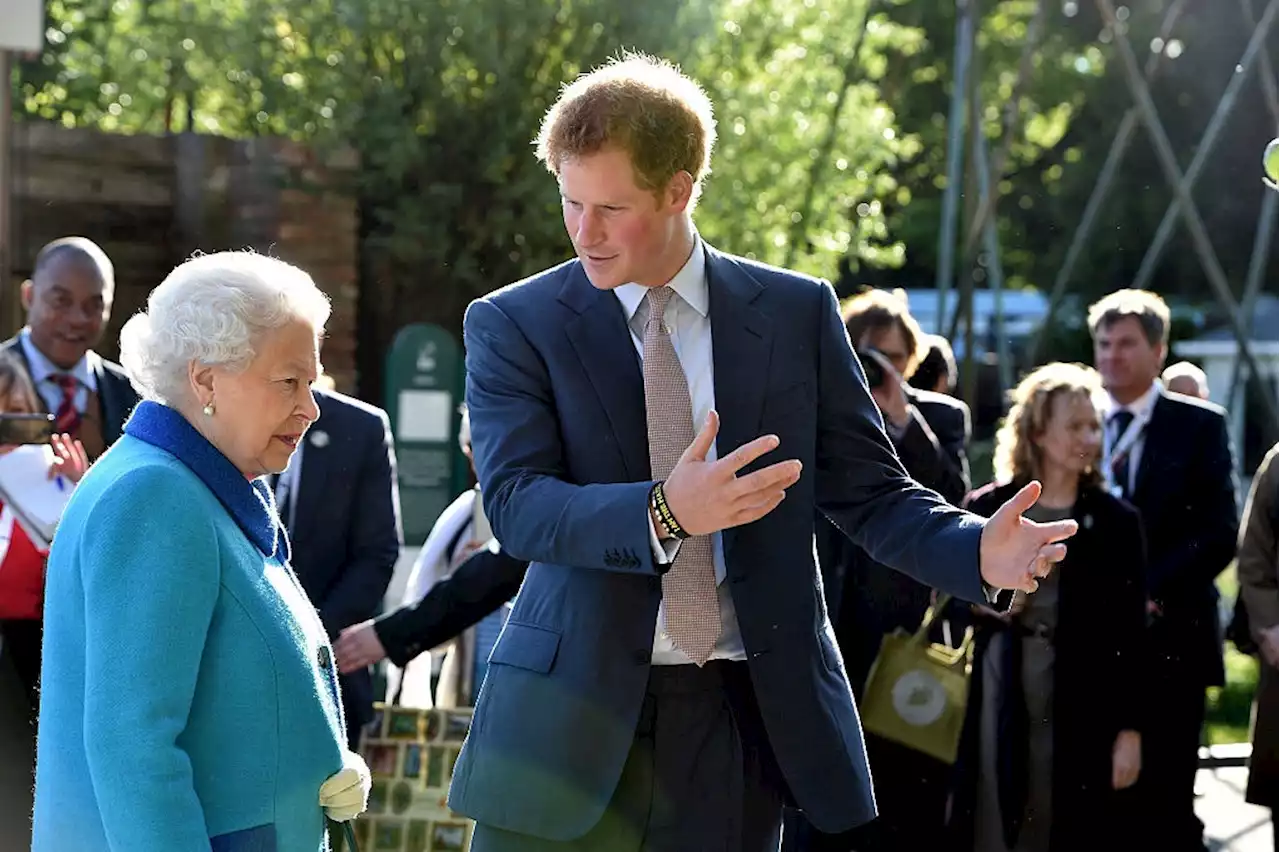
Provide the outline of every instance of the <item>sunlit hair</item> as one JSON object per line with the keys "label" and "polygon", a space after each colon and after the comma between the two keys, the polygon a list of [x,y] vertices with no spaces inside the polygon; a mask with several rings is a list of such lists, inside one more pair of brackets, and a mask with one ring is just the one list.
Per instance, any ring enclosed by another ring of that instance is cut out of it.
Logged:
{"label": "sunlit hair", "polygon": [[320,335],[331,311],[329,300],[306,272],[281,260],[248,251],[236,251],[197,256],[177,266],[149,296],[146,311],[138,313],[125,324],[120,335],[121,362],[144,397],[171,404],[180,403],[189,391],[189,365],[193,362],[238,371],[247,368],[256,355],[262,337],[295,320],[305,321]]}
{"label": "sunlit hair", "polygon": [[1087,320],[1091,335],[1096,338],[1099,330],[1110,328],[1114,323],[1129,317],[1137,319],[1149,344],[1155,346],[1168,342],[1171,318],[1170,311],[1164,300],[1158,295],[1149,291],[1133,289],[1122,289],[1105,296],[1089,308]]}
{"label": "sunlit hair", "polygon": [[0,354],[0,413],[35,413],[41,410],[34,388],[27,372],[16,356],[6,352]]}
{"label": "sunlit hair", "polygon": [[[997,432],[994,454],[994,470],[997,481],[1024,484],[1043,475],[1040,452],[1034,440],[1046,430],[1052,415],[1054,399],[1077,394],[1096,406],[1104,392],[1098,374],[1091,368],[1078,364],[1055,362],[1038,368],[1024,378],[1011,393],[1011,409]],[[1081,486],[1091,486],[1101,483],[1101,475],[1096,466],[1090,466],[1081,477]]]}
{"label": "sunlit hair", "polygon": [[896,326],[900,328],[909,354],[908,363],[904,378],[910,379],[920,362],[927,353],[927,341],[918,323],[910,313],[905,292],[899,289],[892,292],[876,289],[868,289],[845,302],[842,309],[842,317],[851,341],[856,348],[866,332],[881,332]]}
{"label": "sunlit hair", "polygon": [[710,171],[710,160],[717,133],[712,104],[701,86],[667,61],[639,53],[627,53],[565,85],[560,96],[545,115],[535,143],[537,156],[557,177],[564,160],[593,154],[614,147],[629,153],[638,186],[656,194],[681,170],[690,173],[694,183],[692,206],[699,197],[704,178]]}

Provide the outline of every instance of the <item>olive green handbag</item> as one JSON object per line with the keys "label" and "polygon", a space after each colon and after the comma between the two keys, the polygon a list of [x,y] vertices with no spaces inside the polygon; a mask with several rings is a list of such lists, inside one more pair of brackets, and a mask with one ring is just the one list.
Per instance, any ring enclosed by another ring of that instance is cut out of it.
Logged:
{"label": "olive green handbag", "polygon": [[863,727],[869,732],[931,756],[947,764],[954,764],[965,717],[973,659],[973,629],[968,627],[959,648],[929,641],[929,629],[950,598],[941,593],[924,615],[921,625],[913,635],[901,629],[885,636],[867,681],[862,708]]}

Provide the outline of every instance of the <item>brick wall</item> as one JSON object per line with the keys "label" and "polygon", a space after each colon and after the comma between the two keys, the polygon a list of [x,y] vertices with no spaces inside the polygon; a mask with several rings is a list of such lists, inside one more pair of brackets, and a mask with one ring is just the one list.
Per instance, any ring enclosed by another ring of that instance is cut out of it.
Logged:
{"label": "brick wall", "polygon": [[350,154],[319,155],[284,139],[232,140],[186,133],[167,137],[118,136],[38,122],[15,123],[13,167],[14,269],[0,311],[5,337],[21,326],[23,320],[16,299],[17,284],[29,276],[36,252],[51,239],[75,233],[97,241],[112,258],[117,270],[116,305],[100,350],[110,358],[117,352],[119,326],[144,305],[148,294],[172,268],[194,252],[249,248],[292,262],[309,272],[334,305],[322,358],[340,390],[353,393],[356,387],[357,228],[354,197],[345,192],[357,164]]}

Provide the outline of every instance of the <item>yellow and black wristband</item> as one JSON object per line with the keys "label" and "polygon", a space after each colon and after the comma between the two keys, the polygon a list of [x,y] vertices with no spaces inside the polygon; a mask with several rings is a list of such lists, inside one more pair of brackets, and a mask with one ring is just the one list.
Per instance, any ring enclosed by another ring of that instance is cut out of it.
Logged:
{"label": "yellow and black wristband", "polygon": [[653,486],[650,496],[650,506],[656,516],[669,535],[680,540],[688,539],[690,535],[680,524],[676,519],[667,502],[662,481]]}

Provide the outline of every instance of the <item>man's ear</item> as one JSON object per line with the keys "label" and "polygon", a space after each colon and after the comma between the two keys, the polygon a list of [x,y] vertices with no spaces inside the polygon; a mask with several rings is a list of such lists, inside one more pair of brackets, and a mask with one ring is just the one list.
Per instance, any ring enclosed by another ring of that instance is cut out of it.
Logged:
{"label": "man's ear", "polygon": [[667,205],[681,211],[687,210],[692,200],[694,184],[693,178],[689,172],[682,170],[673,175],[666,188],[663,199]]}
{"label": "man's ear", "polygon": [[29,311],[34,297],[34,284],[31,279],[27,279],[22,284],[20,288],[20,297],[22,306],[25,311]]}

